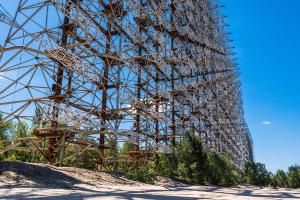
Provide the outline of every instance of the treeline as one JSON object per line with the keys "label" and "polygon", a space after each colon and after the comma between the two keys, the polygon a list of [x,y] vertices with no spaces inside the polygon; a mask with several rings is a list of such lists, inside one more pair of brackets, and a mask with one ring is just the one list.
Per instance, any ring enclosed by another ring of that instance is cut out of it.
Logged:
{"label": "treeline", "polygon": [[273,174],[266,169],[264,164],[258,163],[248,163],[245,167],[245,169],[243,175],[245,177],[244,182],[245,183],[252,185],[261,186],[284,187],[289,188],[300,188],[300,166],[296,165],[292,166],[289,167],[287,173],[282,170],[278,170],[275,174]]}
{"label": "treeline", "polygon": [[[13,141],[19,138],[28,137],[26,136],[31,136],[32,133],[30,128],[29,127],[26,123],[18,122],[7,122],[5,123],[0,125],[0,149],[10,145],[14,142]],[[31,162],[39,162],[41,158],[41,155],[33,154],[21,151],[11,151],[0,154],[0,161],[12,161]],[[27,143],[23,143],[18,146],[21,148],[26,149],[30,145]],[[0,123],[2,120],[2,116],[0,112]]]}
{"label": "treeline", "polygon": [[[281,187],[300,188],[300,166],[290,166],[287,172],[280,170],[273,174],[267,170],[264,164],[258,163],[247,163],[243,171],[238,170],[229,159],[212,152],[208,152],[203,150],[200,137],[192,134],[187,134],[176,146],[171,148],[171,151],[166,154],[155,154],[151,159],[147,160],[147,164],[139,163],[131,163],[121,162],[109,169],[125,173],[127,177],[132,179],[150,183],[155,181],[157,176],[165,176],[182,180],[183,181],[196,184],[203,184],[223,186],[246,185]],[[11,144],[15,139],[29,136],[33,133],[26,123],[13,123],[9,122],[4,124],[0,125],[0,148]],[[41,154],[37,152],[28,152],[13,150],[0,155],[0,161],[45,162],[45,160]],[[117,151],[118,157],[124,157],[129,156],[130,152],[135,148],[134,144],[128,142],[119,147]],[[88,158],[88,156],[83,155],[77,166],[93,169],[97,168],[94,160]],[[20,145],[20,148],[25,148],[31,145],[25,142]],[[114,152],[106,152],[108,154]],[[0,120],[1,122],[1,113]]]}
{"label": "treeline", "polygon": [[237,169],[228,158],[219,155],[215,153],[202,150],[201,140],[196,136],[187,135],[177,147],[178,148],[173,148],[170,154],[158,154],[154,163],[146,168],[141,168],[133,173],[132,178],[142,181],[154,180],[157,175],[162,176],[166,176],[172,178],[176,178],[191,183],[209,185],[225,186],[246,185],[251,185],[263,187],[275,187],[300,188],[300,166],[296,165],[289,167],[287,173],[282,170],[278,170],[275,175],[267,170],[264,164],[260,163],[247,163],[245,166],[243,171]]}

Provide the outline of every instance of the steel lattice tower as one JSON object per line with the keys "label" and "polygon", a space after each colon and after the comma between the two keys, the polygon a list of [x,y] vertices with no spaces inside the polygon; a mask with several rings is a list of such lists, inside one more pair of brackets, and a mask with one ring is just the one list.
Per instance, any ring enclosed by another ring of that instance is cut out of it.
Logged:
{"label": "steel lattice tower", "polygon": [[[101,165],[114,165],[119,162],[132,162],[137,164],[146,160],[157,153],[167,153],[170,146],[176,147],[176,143],[186,134],[200,135],[205,149],[229,156],[238,167],[243,167],[245,162],[253,159],[251,135],[244,119],[239,78],[219,4],[212,0],[74,0],[16,0],[15,13],[10,14],[4,6],[0,7],[1,36],[0,59],[0,110],[4,116],[3,122],[10,120],[17,120],[35,124],[32,137],[21,139],[31,142],[37,151],[41,152],[48,161],[55,164],[78,158],[84,152],[88,152],[95,161]],[[126,158],[118,158],[116,148],[124,142],[133,143],[135,147]],[[17,147],[23,141],[17,141],[0,152],[4,152]],[[65,148],[74,153],[66,157]],[[44,144],[42,149],[40,143]]]}

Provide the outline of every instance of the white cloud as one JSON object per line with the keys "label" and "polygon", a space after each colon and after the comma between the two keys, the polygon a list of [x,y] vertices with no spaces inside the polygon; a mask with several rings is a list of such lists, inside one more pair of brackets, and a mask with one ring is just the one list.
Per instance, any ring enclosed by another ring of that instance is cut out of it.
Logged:
{"label": "white cloud", "polygon": [[270,121],[262,121],[262,124],[265,125],[271,125],[273,123]]}

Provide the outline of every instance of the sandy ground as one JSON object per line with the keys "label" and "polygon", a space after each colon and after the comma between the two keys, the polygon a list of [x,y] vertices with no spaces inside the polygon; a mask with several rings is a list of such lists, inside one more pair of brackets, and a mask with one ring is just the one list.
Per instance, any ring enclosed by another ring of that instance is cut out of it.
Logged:
{"label": "sandy ground", "polygon": [[172,187],[147,185],[132,186],[118,185],[102,185],[98,187],[90,186],[82,184],[84,185],[78,185],[71,189],[51,189],[43,188],[21,187],[1,188],[0,191],[0,199],[51,199],[56,200],[91,199],[111,200],[124,199],[136,200],[145,199],[169,200],[173,199],[184,200],[209,199],[218,200],[230,200],[234,199],[245,200],[254,200],[258,199],[262,200],[293,199],[300,199],[300,191],[282,190],[260,189],[249,188],[227,189],[214,187],[192,186],[176,186]]}
{"label": "sandy ground", "polygon": [[199,186],[189,185],[162,178],[160,182],[154,185],[144,184],[128,180],[120,174],[109,174],[102,172],[95,172],[87,170],[74,168],[60,168],[46,165],[22,163],[7,163],[0,162],[0,200],[5,199],[47,199],[60,200],[64,199],[68,200],[79,199],[99,199],[103,200],[110,199],[128,199],[132,200],[147,199],[170,200],[168,199],[189,200],[201,199],[226,200],[236,199],[245,200],[254,200],[258,199],[262,200],[295,199],[300,199],[300,190],[261,188],[249,187],[224,188],[209,186]]}

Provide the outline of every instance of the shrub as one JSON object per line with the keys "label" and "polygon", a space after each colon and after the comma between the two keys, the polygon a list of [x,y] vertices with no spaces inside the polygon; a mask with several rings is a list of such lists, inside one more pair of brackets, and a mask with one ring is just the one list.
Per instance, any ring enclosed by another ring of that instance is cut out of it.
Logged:
{"label": "shrub", "polygon": [[288,170],[288,174],[287,172],[288,178],[288,183],[289,187],[295,188],[299,188],[300,186],[300,166],[296,165],[289,167]]}
{"label": "shrub", "polygon": [[267,170],[264,164],[260,163],[248,163],[245,165],[244,178],[245,182],[248,184],[254,185],[257,186],[267,186],[271,184],[271,178],[272,174]]}
{"label": "shrub", "polygon": [[143,167],[140,167],[132,173],[127,173],[125,176],[129,179],[136,181],[140,181],[141,182],[153,184],[155,181],[155,174],[151,172],[152,171],[147,168]]}
{"label": "shrub", "polygon": [[273,175],[272,185],[275,187],[288,187],[288,178],[286,173],[282,170],[278,170],[274,176]]}

